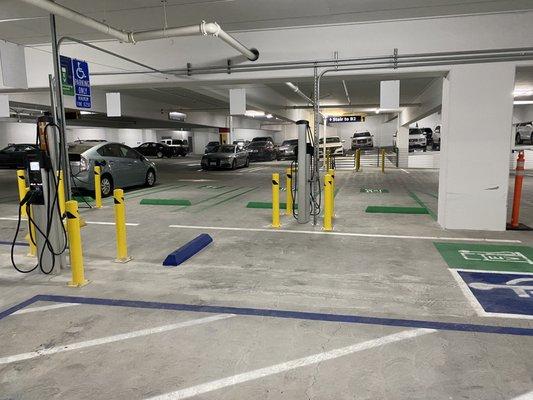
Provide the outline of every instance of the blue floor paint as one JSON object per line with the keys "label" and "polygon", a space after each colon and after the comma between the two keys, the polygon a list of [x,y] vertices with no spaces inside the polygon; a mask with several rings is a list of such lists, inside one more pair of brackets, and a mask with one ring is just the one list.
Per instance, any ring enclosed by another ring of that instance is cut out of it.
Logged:
{"label": "blue floor paint", "polygon": [[418,320],[373,317],[339,314],[332,314],[279,310],[200,305],[183,304],[112,299],[53,295],[38,295],[1,313],[0,319],[4,318],[14,312],[36,301],[44,301],[64,303],[78,303],[82,304],[151,309],[195,312],[225,314],[230,314],[267,317],[318,321],[362,324],[398,327],[421,328],[451,331],[499,334],[525,336],[533,336],[533,328],[526,328],[502,326],[468,324]]}
{"label": "blue floor paint", "polygon": [[[18,246],[25,246],[29,247],[29,244],[25,242],[15,242],[15,245]],[[12,241],[0,241],[0,245],[12,245]]]}

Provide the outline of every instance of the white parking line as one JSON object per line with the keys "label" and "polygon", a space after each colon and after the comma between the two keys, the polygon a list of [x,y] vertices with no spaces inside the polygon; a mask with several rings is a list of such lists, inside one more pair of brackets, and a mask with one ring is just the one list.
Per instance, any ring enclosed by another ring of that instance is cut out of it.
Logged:
{"label": "white parking line", "polygon": [[427,240],[459,241],[468,242],[484,242],[507,243],[523,243],[519,240],[501,239],[477,238],[464,238],[450,237],[428,236],[393,235],[362,233],[349,233],[335,232],[313,231],[292,230],[257,228],[220,227],[208,226],[171,225],[169,225],[169,228],[216,230],[252,232],[262,232],[275,233],[298,234],[321,235],[335,236],[358,237],[380,238],[389,239],[404,239]]}
{"label": "white parking line", "polygon": [[408,170],[402,169],[400,170],[403,171],[405,173],[410,174],[410,172],[406,171]]}
{"label": "white parking line", "polygon": [[81,305],[78,303],[63,303],[59,304],[55,304],[46,306],[37,307],[25,308],[17,311],[10,315],[16,315],[30,313],[44,311],[74,306]]}
{"label": "white parking line", "polygon": [[185,399],[200,395],[227,387],[269,376],[334,359],[355,353],[371,349],[435,332],[435,330],[429,329],[416,329],[401,332],[349,346],[324,352],[259,369],[228,377],[161,395],[152,397],[146,400],[170,400]]}
{"label": "white parking line", "polygon": [[19,361],[31,359],[63,352],[81,349],[120,341],[154,334],[168,331],[207,323],[225,319],[236,316],[232,314],[221,314],[204,318],[186,321],[154,328],[145,329],[122,334],[115,335],[66,345],[42,349],[32,352],[24,353],[0,358],[0,364],[8,364]]}
{"label": "white parking line", "polygon": [[520,396],[514,398],[511,400],[533,400],[533,391],[526,393]]}
{"label": "white parking line", "polygon": [[[115,225],[115,222],[95,221],[87,221],[85,222],[89,225]],[[0,220],[11,221],[18,221],[18,217],[0,217]],[[139,226],[139,223],[126,223],[127,226]],[[21,221],[27,221],[27,219],[21,217]]]}

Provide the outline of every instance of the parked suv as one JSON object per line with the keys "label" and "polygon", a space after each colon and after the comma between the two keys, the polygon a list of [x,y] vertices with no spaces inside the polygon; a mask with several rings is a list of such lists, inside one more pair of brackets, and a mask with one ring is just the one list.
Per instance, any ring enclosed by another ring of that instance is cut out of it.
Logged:
{"label": "parked suv", "polygon": [[355,150],[363,148],[373,148],[373,136],[369,133],[371,132],[361,132],[357,133],[357,132],[353,134],[353,136],[351,146],[351,150]]}
{"label": "parked suv", "polygon": [[274,144],[274,141],[272,137],[256,137],[252,139],[252,142],[272,142],[270,143]]}
{"label": "parked suv", "polygon": [[413,151],[416,149],[421,149],[425,152],[427,149],[427,142],[426,137],[421,129],[417,128],[410,128],[409,131],[409,151]]}
{"label": "parked suv", "polygon": [[521,144],[525,141],[529,141],[531,145],[532,143],[533,145],[533,123],[531,122],[526,122],[528,123],[523,123],[517,124],[516,129],[515,143],[518,144],[516,145]]}
{"label": "parked suv", "polygon": [[421,128],[421,130],[424,134],[426,138],[426,141],[428,146],[433,144],[433,130],[430,128]]}
{"label": "parked suv", "polygon": [[184,158],[189,151],[189,148],[187,140],[175,139],[164,139],[160,141],[160,142],[176,149],[176,155],[182,155]]}
{"label": "parked suv", "polygon": [[[343,140],[338,136],[331,136],[326,138],[326,152],[336,156],[344,156],[345,152],[343,146]],[[319,141],[319,156],[322,157],[324,149],[324,141],[322,137]]]}
{"label": "parked suv", "polygon": [[298,140],[299,139],[291,139],[289,140],[285,140],[279,148],[278,151],[278,160],[287,159],[291,159],[295,158],[297,154]]}

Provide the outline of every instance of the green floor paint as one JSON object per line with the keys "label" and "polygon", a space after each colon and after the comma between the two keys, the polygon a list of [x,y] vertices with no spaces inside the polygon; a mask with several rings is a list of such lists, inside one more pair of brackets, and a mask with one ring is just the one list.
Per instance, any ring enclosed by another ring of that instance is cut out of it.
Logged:
{"label": "green floor paint", "polygon": [[154,205],[175,206],[191,206],[191,202],[189,200],[181,199],[142,199],[140,202],[141,205]]}
{"label": "green floor paint", "polygon": [[426,208],[418,207],[413,207],[391,206],[368,206],[365,211],[368,213],[378,213],[401,214],[430,214]]}
{"label": "green floor paint", "polygon": [[361,188],[360,191],[362,193],[379,193],[377,194],[385,193],[389,193],[389,190],[387,189],[375,189],[365,188]]}
{"label": "green floor paint", "polygon": [[[270,202],[249,202],[246,206],[246,208],[259,209],[272,209],[272,203]],[[282,202],[280,202],[280,209],[286,209],[286,203]]]}
{"label": "green floor paint", "polygon": [[94,202],[94,198],[90,196],[74,196],[71,198],[79,203],[92,202]]}
{"label": "green floor paint", "polygon": [[424,208],[428,211],[427,214],[429,214],[433,220],[437,221],[437,215],[413,192],[409,190],[407,190],[409,196],[423,208]]}
{"label": "green floor paint", "polygon": [[461,243],[440,243],[434,242],[435,246],[450,268],[455,268],[490,271],[515,272],[533,272],[533,248],[525,246],[496,245]]}

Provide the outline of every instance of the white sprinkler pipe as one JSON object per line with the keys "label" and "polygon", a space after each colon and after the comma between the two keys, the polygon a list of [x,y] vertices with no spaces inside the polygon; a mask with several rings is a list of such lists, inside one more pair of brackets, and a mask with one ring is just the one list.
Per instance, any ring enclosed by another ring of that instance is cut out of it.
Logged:
{"label": "white sprinkler pipe", "polygon": [[259,52],[255,49],[249,49],[222,29],[216,22],[207,23],[204,21],[197,25],[136,32],[126,32],[112,27],[106,24],[49,0],[21,0],[26,3],[42,9],[52,14],[63,17],[69,20],[94,29],[98,31],[111,36],[123,42],[134,43],[142,41],[173,37],[201,35],[211,35],[219,38],[248,58],[251,62],[257,60],[259,56]]}

